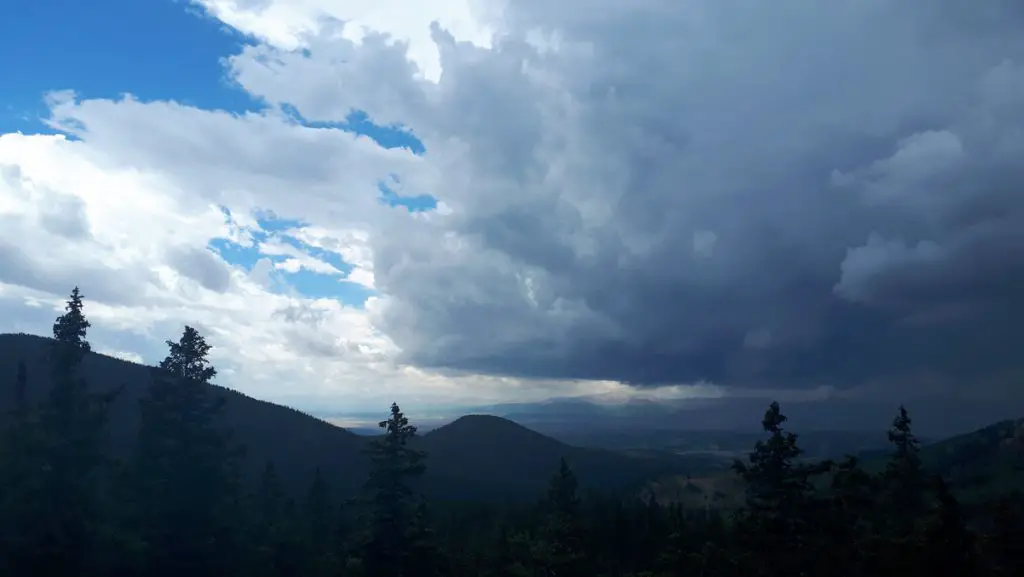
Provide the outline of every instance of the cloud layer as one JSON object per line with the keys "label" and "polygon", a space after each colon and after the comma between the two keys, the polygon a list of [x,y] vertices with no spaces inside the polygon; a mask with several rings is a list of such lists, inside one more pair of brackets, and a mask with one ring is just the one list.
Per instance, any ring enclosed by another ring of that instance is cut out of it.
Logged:
{"label": "cloud layer", "polygon": [[[345,0],[196,0],[210,15],[255,38],[251,45],[225,59],[226,75],[269,108],[240,115],[164,102],[93,100],[61,92],[51,98],[52,125],[76,138],[4,135],[0,141],[0,222],[4,222],[0,282],[6,295],[60,294],[76,281],[109,310],[133,310],[124,330],[200,314],[247,378],[284,379],[273,363],[295,365],[308,379],[342,381],[345,392],[373,400],[401,390],[453,399],[500,398],[597,390],[609,382],[640,388],[712,382],[727,390],[817,388],[840,391],[949,390],[978,383],[1003,383],[1020,372],[1018,327],[1024,315],[1024,8],[1011,0],[970,7],[955,0],[837,0],[830,2],[605,1],[452,0],[413,11]],[[375,289],[366,305],[272,291],[272,276],[304,270]],[[364,110],[376,124],[406,126],[427,148],[421,156],[331,127]],[[378,201],[382,180],[407,195],[430,194],[441,202],[436,210],[414,213]],[[255,243],[263,259],[246,271],[207,248],[216,239],[240,247]],[[252,216],[266,210],[301,224],[267,232]]]}
{"label": "cloud layer", "polygon": [[[435,192],[454,212],[404,232],[374,239],[376,283],[387,296],[375,321],[415,365],[529,377],[612,379],[643,385],[709,380],[734,387],[853,386],[881,378],[912,380],[924,374],[963,379],[1014,369],[1024,261],[1024,194],[1020,191],[1024,102],[1024,40],[1016,31],[1024,12],[1016,2],[998,2],[970,12],[956,2],[743,3],[741,8],[709,2],[651,2],[583,8],[567,4],[512,2],[488,25],[500,31],[489,49],[461,42],[436,25],[432,31],[444,71],[436,85],[416,79],[398,55],[405,48],[376,38],[361,45],[317,36],[303,55],[262,46],[232,60],[236,80],[273,102],[293,104],[307,118],[335,120],[352,105],[384,121],[402,121],[423,138],[437,176]],[[372,80],[392,98],[360,89]]]}

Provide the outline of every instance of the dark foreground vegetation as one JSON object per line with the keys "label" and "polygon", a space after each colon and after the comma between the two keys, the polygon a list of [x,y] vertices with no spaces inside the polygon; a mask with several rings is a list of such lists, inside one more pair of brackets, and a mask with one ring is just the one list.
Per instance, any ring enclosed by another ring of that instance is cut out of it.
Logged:
{"label": "dark foreground vegetation", "polygon": [[[740,506],[729,511],[638,499],[635,481],[674,471],[672,464],[568,447],[499,419],[474,416],[420,437],[396,404],[380,425],[382,434],[367,441],[310,417],[250,399],[242,401],[209,382],[217,373],[207,360],[208,346],[196,330],[188,326],[158,368],[146,369],[143,386],[98,370],[89,346],[81,296],[75,288],[40,361],[25,340],[0,341],[21,357],[9,379],[0,450],[0,576],[309,576],[425,577],[440,576],[851,576],[1024,576],[1024,507],[1013,487],[961,505],[948,482],[925,467],[907,412],[901,407],[889,432],[892,453],[876,466],[862,467],[853,456],[840,462],[803,460],[796,435],[785,430],[786,418],[774,402],[763,416],[764,435],[744,462],[734,464],[745,494]],[[960,478],[975,479],[955,452],[948,453]],[[487,436],[501,440],[501,453],[482,444]],[[1011,451],[1014,471],[1021,460]]]}

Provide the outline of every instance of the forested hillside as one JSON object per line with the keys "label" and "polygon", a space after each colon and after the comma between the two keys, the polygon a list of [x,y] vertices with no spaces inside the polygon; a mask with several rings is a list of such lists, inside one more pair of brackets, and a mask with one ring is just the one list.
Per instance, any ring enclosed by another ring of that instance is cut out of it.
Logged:
{"label": "forested hillside", "polygon": [[[635,482],[679,465],[571,447],[497,417],[469,416],[421,437],[397,404],[382,412],[381,434],[366,440],[301,413],[255,400],[210,384],[217,371],[208,361],[209,346],[195,328],[186,327],[157,369],[92,355],[81,295],[76,287],[53,327],[53,340],[11,335],[0,339],[6,386],[0,453],[0,574],[35,577],[60,575],[412,577],[449,576],[765,576],[1024,576],[1024,506],[1013,481],[962,506],[950,485],[975,476],[1000,474],[1020,467],[1019,423],[1002,423],[966,439],[922,451],[907,411],[901,406],[887,435],[892,449],[878,467],[862,467],[854,457],[837,462],[806,459],[777,402],[763,415],[763,436],[734,468],[741,495],[732,511],[638,498]],[[533,499],[495,502],[494,497],[520,497],[523,491],[535,492]]]}
{"label": "forested hillside", "polygon": [[[250,455],[244,462],[253,464],[245,470],[249,474],[258,475],[266,461],[273,461],[283,473],[285,483],[304,487],[317,465],[324,468],[324,473],[355,489],[367,470],[367,463],[362,453],[364,439],[343,429],[295,410],[249,397],[241,393],[209,383],[206,387],[211,397],[222,400],[224,407],[219,419],[227,429],[231,430]],[[91,391],[98,392],[121,389],[109,406],[106,440],[117,455],[121,455],[130,449],[139,425],[139,403],[153,382],[153,369],[149,367],[93,353],[83,355],[78,372]],[[26,365],[28,402],[42,402],[52,385],[52,375],[49,367],[52,341],[35,335],[0,335],[0,375],[15,375],[19,361]],[[15,400],[9,385],[0,397],[0,408],[10,411]]]}
{"label": "forested hillside", "polygon": [[[1024,418],[999,422],[969,433],[926,444],[921,442],[920,456],[923,469],[929,474],[938,476],[946,480],[953,493],[965,504],[982,507],[1024,488]],[[647,484],[642,494],[654,494],[659,500],[676,502],[695,507],[733,508],[743,504],[744,484],[733,469],[706,474],[664,475]],[[876,475],[884,471],[891,457],[891,448],[852,452],[865,471]],[[826,474],[818,481],[827,485],[829,478]]]}
{"label": "forested hillside", "polygon": [[[471,498],[496,500],[533,498],[543,488],[548,474],[563,457],[576,468],[591,473],[583,488],[618,490],[631,490],[657,474],[689,472],[690,458],[631,458],[614,452],[573,447],[534,432],[505,419],[489,416],[470,416],[413,440],[414,445],[432,454],[432,466],[418,485],[429,497],[451,499]],[[333,480],[334,489],[343,497],[351,497],[365,478],[369,464],[364,453],[367,438],[290,408],[254,399],[239,392],[207,383],[209,394],[224,404],[220,420],[245,452],[239,466],[245,480],[256,481],[267,462],[275,463],[285,489],[291,493],[304,490],[316,468]],[[89,352],[83,356],[79,370],[90,390],[99,393],[117,388],[119,392],[109,406],[106,441],[114,455],[126,455],[135,439],[140,413],[139,403],[154,381],[153,368]],[[51,385],[49,366],[52,340],[30,335],[0,335],[0,374],[15,375],[19,361],[26,365],[26,395],[30,402],[42,401]],[[0,411],[13,409],[13,394],[0,395]]]}
{"label": "forested hillside", "polygon": [[565,459],[585,482],[580,485],[585,490],[621,491],[639,488],[643,482],[661,474],[680,474],[703,463],[698,459],[630,457],[610,451],[572,447],[502,418],[484,415],[469,415],[425,434],[415,446],[424,450],[430,455],[431,467],[426,476],[428,492],[457,499],[532,498],[544,491],[551,471],[558,467],[560,459]]}

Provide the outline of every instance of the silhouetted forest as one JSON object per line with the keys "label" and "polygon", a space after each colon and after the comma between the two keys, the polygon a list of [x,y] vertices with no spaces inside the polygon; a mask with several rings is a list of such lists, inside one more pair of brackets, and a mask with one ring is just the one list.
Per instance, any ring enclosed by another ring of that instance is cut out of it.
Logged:
{"label": "silhouetted forest", "polygon": [[[733,469],[742,483],[742,498],[735,508],[695,507],[638,497],[641,481],[677,472],[678,464],[569,447],[500,419],[471,416],[422,437],[396,403],[382,417],[380,435],[366,440],[300,413],[244,397],[211,384],[217,372],[208,359],[209,346],[196,329],[187,326],[158,367],[105,373],[89,346],[81,293],[75,289],[53,327],[53,340],[4,340],[4,358],[19,357],[8,379],[0,454],[0,575],[31,576],[355,576],[378,577],[484,576],[780,576],[1024,576],[1024,501],[1012,485],[962,504],[953,483],[926,466],[907,411],[900,406],[889,431],[890,455],[865,467],[853,456],[837,462],[806,460],[777,402],[768,407],[763,420],[764,436]],[[942,455],[959,480],[994,474],[992,467],[971,475],[968,443]],[[1020,454],[1014,449],[997,467],[1019,470]],[[45,342],[45,362],[40,362],[37,344]],[[482,441],[498,438],[502,451]]]}

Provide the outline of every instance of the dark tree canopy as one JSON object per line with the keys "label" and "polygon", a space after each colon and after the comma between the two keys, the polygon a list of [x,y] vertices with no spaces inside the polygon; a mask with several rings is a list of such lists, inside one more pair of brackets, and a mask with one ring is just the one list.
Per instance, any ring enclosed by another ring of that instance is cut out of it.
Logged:
{"label": "dark tree canopy", "polygon": [[208,355],[212,347],[208,344],[195,328],[186,325],[179,342],[166,341],[170,350],[168,355],[160,364],[160,368],[178,377],[208,383],[216,376],[217,371],[209,362]]}
{"label": "dark tree canopy", "polygon": [[92,325],[85,317],[83,311],[83,297],[77,285],[71,293],[66,303],[65,312],[57,318],[53,326],[53,337],[59,342],[74,346],[86,352],[91,351],[91,346],[86,339],[87,331]]}
{"label": "dark tree canopy", "polygon": [[190,571],[213,575],[232,565],[231,512],[237,497],[237,448],[232,445],[230,434],[220,422],[224,402],[207,383],[216,373],[206,356],[210,348],[195,329],[187,326],[179,342],[167,341],[170,351],[153,375],[153,382],[140,402],[140,419],[136,448],[130,463],[127,494],[132,496],[132,515],[136,531],[155,546],[146,551],[143,562],[150,574],[171,576]]}
{"label": "dark tree canopy", "polygon": [[425,453],[411,448],[410,443],[416,436],[417,428],[411,424],[398,405],[392,403],[389,418],[377,424],[385,433],[368,444],[367,451],[371,464],[371,471],[365,487],[368,530],[359,552],[366,574],[379,577],[410,577],[423,574],[417,558],[423,556],[422,545],[416,542],[424,537],[418,517],[419,500],[411,483],[425,472]]}

